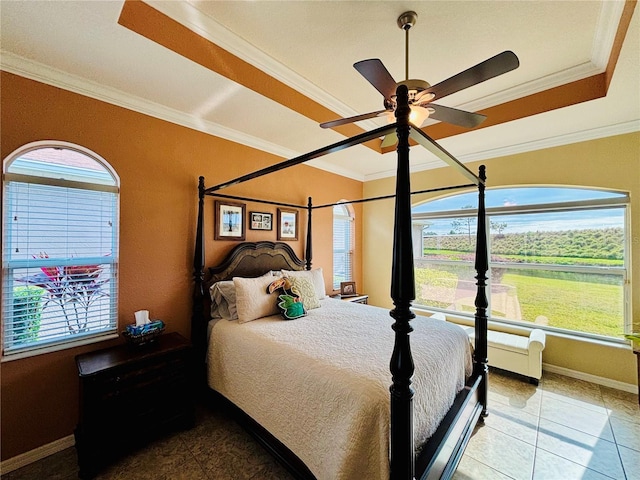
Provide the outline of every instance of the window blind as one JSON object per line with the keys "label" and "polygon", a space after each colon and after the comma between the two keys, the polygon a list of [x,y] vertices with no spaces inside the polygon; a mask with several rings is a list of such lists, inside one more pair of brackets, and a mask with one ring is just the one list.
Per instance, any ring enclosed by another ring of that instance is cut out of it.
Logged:
{"label": "window blind", "polygon": [[343,205],[338,205],[333,208],[333,288],[338,290],[341,282],[352,280],[353,236],[353,219],[350,215],[348,209]]}
{"label": "window blind", "polygon": [[50,181],[35,183],[31,181],[9,180],[4,182],[3,263],[2,311],[4,332],[3,356],[88,337],[115,333],[117,326],[118,195],[116,189],[84,184],[52,185]]}

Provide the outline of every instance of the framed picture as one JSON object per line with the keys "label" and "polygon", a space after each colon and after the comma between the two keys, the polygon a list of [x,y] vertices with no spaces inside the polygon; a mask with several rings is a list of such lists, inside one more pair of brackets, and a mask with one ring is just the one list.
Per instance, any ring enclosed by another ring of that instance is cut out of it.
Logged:
{"label": "framed picture", "polygon": [[271,213],[257,212],[250,212],[249,215],[250,221],[249,228],[253,230],[272,230],[272,219],[273,215]]}
{"label": "framed picture", "polygon": [[216,200],[215,203],[215,240],[245,240],[245,204]]}
{"label": "framed picture", "polygon": [[341,282],[340,287],[340,293],[342,297],[357,296],[356,283],[352,281],[348,281],[350,282]]}
{"label": "framed picture", "polygon": [[298,211],[296,210],[282,209],[278,208],[277,213],[277,227],[278,229],[277,240],[298,240]]}

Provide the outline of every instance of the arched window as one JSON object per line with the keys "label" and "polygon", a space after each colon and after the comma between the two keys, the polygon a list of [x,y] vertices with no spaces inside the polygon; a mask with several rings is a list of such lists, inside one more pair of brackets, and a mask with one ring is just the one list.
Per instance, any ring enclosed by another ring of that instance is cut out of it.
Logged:
{"label": "arched window", "polygon": [[333,288],[336,290],[340,288],[340,283],[346,281],[351,281],[353,273],[354,217],[349,207],[344,204],[333,206]]}
{"label": "arched window", "polygon": [[3,163],[3,284],[2,295],[3,357],[17,358],[113,337],[117,328],[117,280],[119,207],[119,178],[105,160],[84,148],[63,142],[46,141],[29,144],[12,153]]}
{"label": "arched window", "polygon": [[[580,188],[523,187],[515,188],[487,189],[486,194],[489,257],[490,262],[488,294],[490,319],[510,322],[584,336],[622,339],[624,333],[630,330],[628,267],[629,232],[627,228],[628,194]],[[470,315],[474,312],[475,280],[474,261],[476,238],[477,192],[457,195],[429,202],[413,208],[413,225],[422,244],[415,252],[416,280],[416,304],[461,315]]]}

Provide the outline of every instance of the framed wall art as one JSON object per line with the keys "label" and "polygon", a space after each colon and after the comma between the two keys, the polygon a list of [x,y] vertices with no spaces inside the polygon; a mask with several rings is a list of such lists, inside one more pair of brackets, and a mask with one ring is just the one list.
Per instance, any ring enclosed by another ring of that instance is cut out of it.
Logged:
{"label": "framed wall art", "polygon": [[298,210],[282,209],[278,208],[277,213],[277,225],[278,231],[277,236],[277,240],[281,241],[286,240],[298,240]]}
{"label": "framed wall art", "polygon": [[215,240],[236,240],[245,241],[245,204],[216,200],[215,203]]}
{"label": "framed wall art", "polygon": [[266,230],[271,231],[273,226],[273,214],[269,213],[261,212],[250,212],[249,215],[250,222],[248,227],[252,230]]}

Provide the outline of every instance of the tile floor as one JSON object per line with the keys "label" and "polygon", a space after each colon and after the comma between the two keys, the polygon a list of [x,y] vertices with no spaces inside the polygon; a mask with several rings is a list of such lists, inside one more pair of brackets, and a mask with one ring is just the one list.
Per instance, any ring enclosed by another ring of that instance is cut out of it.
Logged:
{"label": "tile floor", "polygon": [[[512,479],[588,480],[605,479],[640,479],[640,412],[637,395],[616,390],[555,374],[545,373],[538,387],[532,386],[516,376],[492,370],[490,376],[489,414],[484,426],[477,428],[455,476],[455,480]],[[291,480],[291,476],[247,434],[237,425],[217,412],[200,408],[196,427],[160,440],[136,453],[124,458],[100,474],[98,480],[143,480],[147,479],[232,480],[240,479],[269,480]],[[68,480],[77,478],[77,461],[74,447],[2,476],[1,480],[38,480],[51,479]]]}

